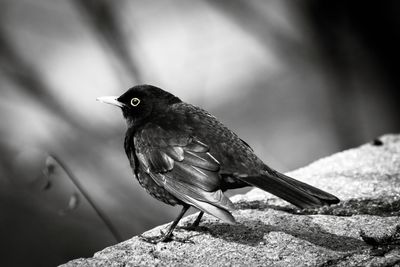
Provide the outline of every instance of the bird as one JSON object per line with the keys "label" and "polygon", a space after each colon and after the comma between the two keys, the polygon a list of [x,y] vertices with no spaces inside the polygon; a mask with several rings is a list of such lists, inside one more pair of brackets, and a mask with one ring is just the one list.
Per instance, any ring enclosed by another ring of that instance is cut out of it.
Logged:
{"label": "bird", "polygon": [[336,196],[276,171],[263,162],[254,152],[250,145],[208,112],[201,108],[183,101],[176,96],[158,87],[144,84],[134,86],[120,96],[110,96],[98,97],[97,100],[120,108],[127,125],[124,143],[124,148],[134,175],[142,187],[154,198],[172,206],[179,205],[183,206],[180,213],[164,233],[159,236],[145,240],[153,243],[173,241],[173,232],[179,222],[190,207],[197,208],[201,212],[190,227],[194,228],[198,226],[204,213],[209,214],[229,224],[237,223],[231,212],[235,209],[234,205],[224,193],[226,190],[254,186],[277,196],[301,209],[319,207],[325,205],[337,204],[340,200]]}

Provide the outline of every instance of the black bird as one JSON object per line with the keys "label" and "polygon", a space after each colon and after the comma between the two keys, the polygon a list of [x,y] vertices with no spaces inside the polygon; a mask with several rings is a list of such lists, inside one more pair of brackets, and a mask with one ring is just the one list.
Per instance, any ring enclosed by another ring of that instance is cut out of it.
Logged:
{"label": "black bird", "polygon": [[153,240],[154,242],[171,240],[173,230],[187,210],[192,206],[201,211],[192,226],[197,226],[204,212],[208,213],[232,225],[236,221],[229,211],[234,209],[232,202],[222,193],[227,190],[249,186],[255,186],[271,193],[287,201],[300,208],[309,208],[338,203],[340,199],[328,193],[278,172],[268,166],[256,156],[250,146],[205,110],[182,101],[177,97],[159,88],[149,85],[139,85],[131,88],[119,97],[100,97],[96,100],[120,107],[128,125],[124,143],[124,148],[134,173],[140,184],[151,195],[157,199],[171,205],[182,205],[183,209],[164,235]]}

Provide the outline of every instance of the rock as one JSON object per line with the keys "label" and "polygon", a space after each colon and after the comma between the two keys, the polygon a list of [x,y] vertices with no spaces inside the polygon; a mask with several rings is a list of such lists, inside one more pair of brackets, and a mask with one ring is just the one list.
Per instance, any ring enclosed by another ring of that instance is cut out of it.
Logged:
{"label": "rock", "polygon": [[[243,195],[234,196],[232,200],[236,203],[237,209],[233,214],[237,221],[238,225],[228,225],[210,216],[205,216],[197,231],[188,231],[179,228],[175,233],[176,237],[187,240],[186,243],[176,241],[154,245],[142,241],[137,237],[107,248],[97,253],[91,258],[73,260],[62,266],[170,266],[179,265],[226,266],[230,265],[247,266],[400,266],[400,135],[386,135],[370,143],[355,149],[351,149],[317,161],[308,166],[288,174],[336,195],[343,201],[336,205],[316,209],[300,210],[277,198],[259,189],[254,189]],[[158,235],[167,225],[162,225],[143,234],[146,236]],[[185,217],[179,225],[189,224],[196,215]]]}

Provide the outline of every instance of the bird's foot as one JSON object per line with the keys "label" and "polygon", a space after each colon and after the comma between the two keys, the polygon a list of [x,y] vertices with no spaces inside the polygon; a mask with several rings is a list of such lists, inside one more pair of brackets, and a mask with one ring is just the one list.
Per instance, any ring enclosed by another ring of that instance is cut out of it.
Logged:
{"label": "bird's foot", "polygon": [[141,240],[148,243],[155,244],[162,242],[169,242],[173,240],[171,236],[162,235],[156,236],[147,237],[142,235],[139,235],[140,240]]}
{"label": "bird's foot", "polygon": [[162,231],[159,232],[162,233],[158,236],[147,237],[142,235],[139,235],[139,238],[143,241],[148,243],[155,244],[162,242],[165,243],[169,242],[174,241],[182,243],[195,243],[188,237],[182,238],[174,236],[173,234],[166,234]]}

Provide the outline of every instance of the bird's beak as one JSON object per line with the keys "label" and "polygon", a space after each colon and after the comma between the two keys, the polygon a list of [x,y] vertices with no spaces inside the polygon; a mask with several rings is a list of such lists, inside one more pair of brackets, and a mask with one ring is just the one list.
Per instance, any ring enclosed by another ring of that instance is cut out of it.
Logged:
{"label": "bird's beak", "polygon": [[99,97],[95,100],[102,102],[103,103],[109,104],[123,108],[122,107],[125,105],[117,100],[119,98],[116,96],[101,96],[103,97]]}

